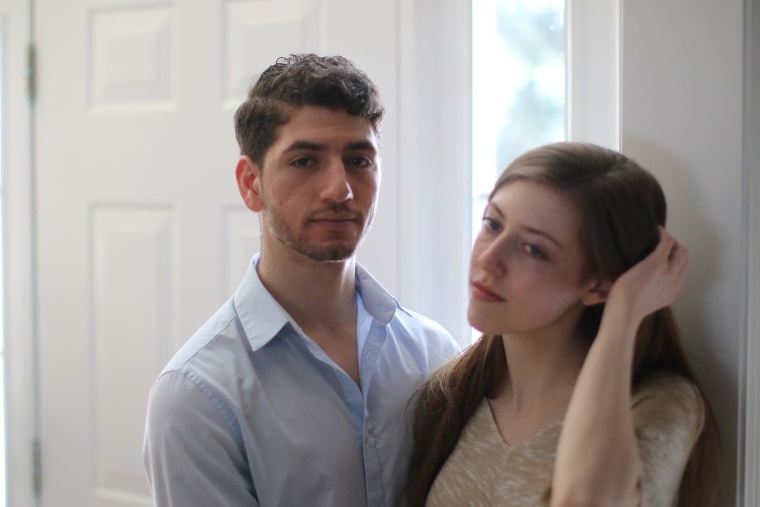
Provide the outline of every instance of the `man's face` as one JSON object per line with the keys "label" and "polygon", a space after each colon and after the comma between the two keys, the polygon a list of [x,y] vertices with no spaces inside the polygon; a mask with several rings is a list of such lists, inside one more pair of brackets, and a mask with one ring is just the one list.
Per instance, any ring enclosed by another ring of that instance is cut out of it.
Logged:
{"label": "man's face", "polygon": [[261,213],[263,241],[272,248],[278,249],[283,247],[316,261],[327,262],[341,261],[352,257],[374,218],[380,175],[377,136],[368,120],[342,112],[314,106],[303,106],[295,111],[288,122],[278,129],[278,138],[266,152],[261,169],[251,162],[253,175],[251,192],[245,194],[239,173],[241,193],[249,208]]}

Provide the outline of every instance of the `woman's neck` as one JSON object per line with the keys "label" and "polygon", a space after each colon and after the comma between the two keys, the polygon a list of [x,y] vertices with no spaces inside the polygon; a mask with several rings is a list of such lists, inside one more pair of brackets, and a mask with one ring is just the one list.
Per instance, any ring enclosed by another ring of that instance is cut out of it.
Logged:
{"label": "woman's neck", "polygon": [[566,406],[576,380],[584,361],[588,348],[582,338],[572,333],[536,336],[521,336],[509,335],[503,337],[508,374],[500,398],[509,405],[509,411],[514,414],[529,413],[541,411],[548,407]]}

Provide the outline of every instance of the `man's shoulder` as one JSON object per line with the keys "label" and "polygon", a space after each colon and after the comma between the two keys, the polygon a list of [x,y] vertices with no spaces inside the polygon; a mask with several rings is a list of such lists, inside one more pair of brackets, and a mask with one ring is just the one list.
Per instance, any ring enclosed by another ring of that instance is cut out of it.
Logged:
{"label": "man's shoulder", "polygon": [[199,328],[179,349],[172,357],[163,370],[162,374],[169,372],[193,372],[197,370],[214,369],[215,365],[226,364],[230,357],[236,357],[245,352],[247,342],[238,318],[229,300]]}
{"label": "man's shoulder", "polygon": [[405,324],[416,329],[417,329],[451,338],[450,333],[437,321],[423,314],[405,307],[397,303],[396,319]]}
{"label": "man's shoulder", "polygon": [[399,305],[392,322],[402,330],[401,336],[410,341],[418,347],[429,349],[434,349],[448,356],[453,356],[459,353],[460,347],[449,332],[438,322],[427,316]]}

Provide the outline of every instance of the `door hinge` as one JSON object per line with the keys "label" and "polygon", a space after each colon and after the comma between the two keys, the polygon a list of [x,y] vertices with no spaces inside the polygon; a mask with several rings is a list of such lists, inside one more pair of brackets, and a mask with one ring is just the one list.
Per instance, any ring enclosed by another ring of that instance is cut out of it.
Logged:
{"label": "door hinge", "polygon": [[35,44],[29,43],[27,47],[27,90],[30,101],[34,102],[36,96],[37,80],[36,49]]}
{"label": "door hinge", "polygon": [[32,487],[35,498],[39,498],[41,494],[41,490],[42,486],[41,482],[41,448],[39,439],[35,439],[32,443]]}

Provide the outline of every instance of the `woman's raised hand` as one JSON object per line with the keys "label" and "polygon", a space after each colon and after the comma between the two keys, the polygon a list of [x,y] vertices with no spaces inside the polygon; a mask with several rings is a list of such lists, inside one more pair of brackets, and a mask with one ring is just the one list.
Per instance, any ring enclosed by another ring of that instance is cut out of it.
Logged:
{"label": "woman's raised hand", "polygon": [[622,274],[612,285],[607,301],[607,309],[612,310],[611,306],[623,312],[633,319],[640,321],[650,314],[664,307],[672,305],[679,295],[689,262],[689,255],[687,249],[676,241],[664,228],[660,228],[660,240],[654,251],[638,263]]}

